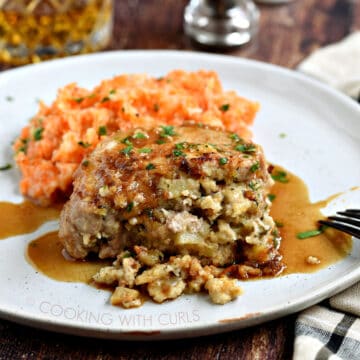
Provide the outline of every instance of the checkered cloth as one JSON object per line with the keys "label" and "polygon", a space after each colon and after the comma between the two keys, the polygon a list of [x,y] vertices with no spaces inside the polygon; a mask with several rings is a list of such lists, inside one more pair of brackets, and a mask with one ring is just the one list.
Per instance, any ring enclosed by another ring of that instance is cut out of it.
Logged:
{"label": "checkered cloth", "polygon": [[[360,282],[352,287],[320,304],[312,307],[299,314],[295,327],[295,336],[293,360],[336,360],[340,359],[349,360],[360,360]],[[317,51],[299,65],[299,70],[318,78],[360,101],[360,31],[349,36],[338,44],[328,46]]]}
{"label": "checkered cloth", "polygon": [[[349,360],[360,360],[360,320],[358,316],[360,316],[359,308],[360,304],[360,284],[356,284],[355,286],[336,296],[330,299],[330,303],[324,303],[312,307],[304,311],[298,316],[295,326],[295,339],[293,360],[323,360],[327,359],[332,360],[342,359]],[[353,309],[358,311],[344,312]],[[335,307],[338,311],[331,309]]]}

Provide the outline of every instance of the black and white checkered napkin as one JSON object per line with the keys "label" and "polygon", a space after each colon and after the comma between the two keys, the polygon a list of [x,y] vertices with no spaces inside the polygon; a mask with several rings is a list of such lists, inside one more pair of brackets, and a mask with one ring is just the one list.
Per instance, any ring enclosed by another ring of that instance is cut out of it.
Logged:
{"label": "black and white checkered napkin", "polygon": [[[300,313],[296,321],[293,360],[343,360],[360,360],[360,282],[356,285],[320,304],[312,307]],[[360,102],[360,31],[352,34],[338,44],[328,46],[317,51],[299,65],[299,70],[315,77],[337,88]]]}

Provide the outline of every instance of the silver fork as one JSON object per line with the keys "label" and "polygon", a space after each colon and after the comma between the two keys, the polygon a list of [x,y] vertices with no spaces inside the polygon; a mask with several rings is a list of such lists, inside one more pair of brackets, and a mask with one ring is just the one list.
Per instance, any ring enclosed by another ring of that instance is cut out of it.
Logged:
{"label": "silver fork", "polygon": [[319,223],[323,225],[328,226],[349,234],[355,237],[360,239],[360,209],[346,209],[348,210],[336,212],[339,216],[329,216],[327,220],[320,220]]}

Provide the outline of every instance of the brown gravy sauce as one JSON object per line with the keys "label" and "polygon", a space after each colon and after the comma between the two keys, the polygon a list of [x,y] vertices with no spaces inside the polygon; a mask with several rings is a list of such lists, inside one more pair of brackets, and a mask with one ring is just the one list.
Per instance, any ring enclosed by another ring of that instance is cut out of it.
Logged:
{"label": "brown gravy sauce", "polygon": [[30,233],[34,231],[47,221],[58,220],[61,209],[61,206],[50,208],[42,208],[28,201],[17,204],[8,202],[0,202],[0,240],[13,236]]}
{"label": "brown gravy sauce", "polygon": [[[271,191],[276,197],[273,202],[271,214],[276,221],[284,224],[279,229],[282,237],[281,250],[286,268],[284,274],[297,273],[308,273],[316,271],[340,260],[346,256],[351,250],[351,237],[335,230],[329,229],[321,235],[303,240],[297,239],[296,235],[300,232],[317,229],[317,220],[324,218],[319,210],[325,206],[338,195],[331,196],[329,199],[311,204],[307,187],[301,179],[293,174],[287,172],[288,183],[276,182]],[[50,232],[29,243],[27,250],[27,259],[34,267],[49,277],[59,281],[76,282],[89,282],[92,276],[102,267],[110,263],[102,261],[73,261],[64,257],[61,243],[56,232]],[[0,239],[33,231],[46,221],[58,218],[60,209],[43,209],[26,201],[21,204],[0,203],[0,220],[2,225],[0,231]],[[306,260],[309,256],[316,256],[321,262],[317,265],[308,264]],[[284,169],[277,167],[275,171]]]}
{"label": "brown gravy sauce", "polygon": [[[317,236],[301,240],[297,238],[297,234],[303,232],[318,229],[317,221],[326,217],[319,211],[341,194],[332,195],[328,199],[314,203],[310,202],[308,189],[304,182],[298,177],[287,171],[288,183],[275,182],[271,192],[275,196],[270,213],[276,222],[283,224],[279,229],[282,239],[280,249],[286,268],[282,275],[294,273],[308,273],[316,271],[340,260],[350,253],[352,246],[351,236],[341,232],[329,228],[323,233]],[[320,264],[309,264],[306,259],[310,256],[314,256],[320,260]],[[278,166],[275,170],[286,171]]]}

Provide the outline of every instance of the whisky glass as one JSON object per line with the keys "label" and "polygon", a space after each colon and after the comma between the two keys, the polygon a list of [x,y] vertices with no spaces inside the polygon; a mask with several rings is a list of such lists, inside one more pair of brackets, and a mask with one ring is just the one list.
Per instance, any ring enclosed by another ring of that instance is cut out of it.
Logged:
{"label": "whisky glass", "polygon": [[105,48],[108,44],[111,37],[113,21],[113,0],[4,0],[0,0],[0,62],[13,65],[18,65],[71,55],[92,52]]}

